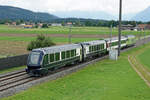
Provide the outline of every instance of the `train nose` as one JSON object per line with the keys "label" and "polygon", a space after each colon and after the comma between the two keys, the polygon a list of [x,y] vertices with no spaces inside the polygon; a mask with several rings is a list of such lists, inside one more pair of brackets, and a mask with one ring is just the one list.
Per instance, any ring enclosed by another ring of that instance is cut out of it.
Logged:
{"label": "train nose", "polygon": [[31,72],[27,69],[29,68],[27,68],[25,69],[26,73],[30,73]]}

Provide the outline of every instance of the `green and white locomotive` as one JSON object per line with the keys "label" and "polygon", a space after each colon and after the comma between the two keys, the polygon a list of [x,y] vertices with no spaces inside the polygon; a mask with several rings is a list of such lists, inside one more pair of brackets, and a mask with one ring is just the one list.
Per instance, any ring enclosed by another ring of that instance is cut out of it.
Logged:
{"label": "green and white locomotive", "polygon": [[27,64],[28,68],[27,67],[26,72],[31,74],[38,75],[43,75],[48,73],[48,70],[53,70],[60,67],[65,66],[67,64],[75,63],[77,62],[81,62],[82,60],[81,52],[82,48],[80,44],[70,44],[68,45],[56,46],[44,48],[41,48],[32,50],[32,51],[29,55]]}

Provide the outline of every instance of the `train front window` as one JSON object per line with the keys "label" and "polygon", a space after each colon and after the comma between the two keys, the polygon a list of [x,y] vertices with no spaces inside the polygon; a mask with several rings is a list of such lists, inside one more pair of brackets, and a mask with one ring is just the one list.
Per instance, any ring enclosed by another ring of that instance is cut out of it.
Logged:
{"label": "train front window", "polygon": [[38,64],[40,56],[40,53],[38,52],[33,52],[30,54],[29,63],[29,64],[36,65]]}

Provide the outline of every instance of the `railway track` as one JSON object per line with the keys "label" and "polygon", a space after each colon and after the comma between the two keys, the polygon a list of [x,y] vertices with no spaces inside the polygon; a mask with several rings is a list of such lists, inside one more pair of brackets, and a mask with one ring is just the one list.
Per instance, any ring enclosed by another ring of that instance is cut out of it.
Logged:
{"label": "railway track", "polygon": [[25,71],[21,70],[23,71],[20,71],[12,73],[2,76],[0,76],[0,92],[7,90],[12,88],[26,83],[34,80],[38,78],[28,76]]}
{"label": "railway track", "polygon": [[[28,76],[24,70],[22,70],[17,72],[9,73],[11,74],[0,75],[0,95],[3,94],[3,96],[0,96],[0,98],[3,97],[9,96],[8,95],[8,93],[12,92],[8,90],[14,90],[12,89],[23,85],[27,88],[31,86],[35,84],[43,82],[43,80],[52,80],[63,76],[76,71],[80,69],[81,69],[89,64],[99,61],[105,58],[108,58],[108,55],[105,55],[103,56],[102,57],[91,60],[86,61],[86,62],[75,65],[67,66],[64,67],[51,72],[46,76],[42,78],[40,77],[38,78],[34,77],[30,77],[29,74]],[[142,40],[138,41],[137,40],[136,46],[139,46],[143,44]],[[131,47],[126,49],[125,49],[120,52],[123,52],[128,50],[135,47]],[[150,41],[150,37],[149,39],[148,37],[147,42]],[[29,85],[31,83],[32,85],[28,86],[25,85],[27,84]],[[14,93],[17,91],[13,91]],[[21,91],[20,89],[19,91]],[[12,95],[11,93],[10,95]],[[48,78],[49,77],[51,78]]]}

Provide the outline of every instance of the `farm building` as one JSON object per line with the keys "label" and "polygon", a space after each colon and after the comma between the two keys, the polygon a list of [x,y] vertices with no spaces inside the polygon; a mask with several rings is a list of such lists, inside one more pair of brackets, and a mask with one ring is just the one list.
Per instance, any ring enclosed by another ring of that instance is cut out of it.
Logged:
{"label": "farm building", "polygon": [[51,26],[62,26],[62,24],[58,23],[52,23]]}
{"label": "farm building", "polygon": [[139,24],[138,26],[138,30],[145,30],[143,29],[147,30],[150,30],[150,25],[148,24]]}
{"label": "farm building", "polygon": [[15,26],[16,26],[16,22],[12,22],[11,24]]}
{"label": "farm building", "polygon": [[33,25],[24,25],[24,28],[33,28]]}
{"label": "farm building", "polygon": [[122,25],[121,29],[124,30],[134,30],[134,26],[129,24],[127,25]]}

